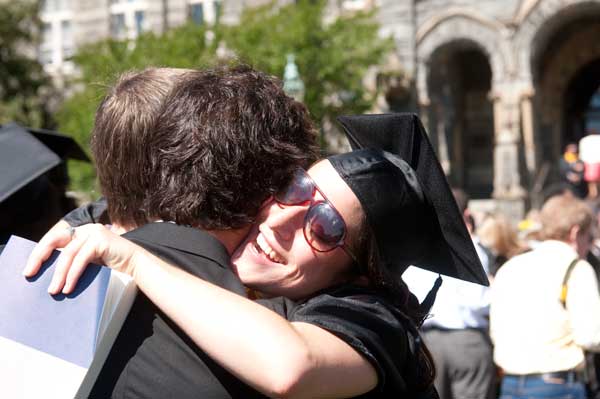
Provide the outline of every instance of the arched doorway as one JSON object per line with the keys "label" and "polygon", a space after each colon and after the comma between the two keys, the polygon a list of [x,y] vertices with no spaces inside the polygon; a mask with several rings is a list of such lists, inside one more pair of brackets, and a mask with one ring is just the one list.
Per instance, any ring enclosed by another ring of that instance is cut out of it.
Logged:
{"label": "arched doorway", "polygon": [[434,139],[442,158],[449,161],[446,169],[451,184],[466,190],[472,198],[489,198],[493,190],[493,170],[494,126],[493,105],[489,97],[492,81],[492,73],[487,55],[472,41],[462,40],[444,45],[434,51],[428,63],[429,72],[427,86],[429,90],[431,126],[435,128]]}
{"label": "arched doorway", "polygon": [[597,92],[600,87],[600,43],[597,39],[600,34],[600,4],[585,4],[578,7],[571,7],[551,18],[540,30],[536,36],[535,45],[532,54],[531,64],[536,92],[535,104],[538,129],[538,153],[543,161],[555,166],[565,145],[569,142],[576,142],[593,129],[600,132],[600,97]]}
{"label": "arched doorway", "polygon": [[585,135],[591,133],[600,133],[600,58],[599,58],[582,67],[571,80],[564,96],[564,109],[565,125],[562,144],[564,145],[568,142],[577,142]]}

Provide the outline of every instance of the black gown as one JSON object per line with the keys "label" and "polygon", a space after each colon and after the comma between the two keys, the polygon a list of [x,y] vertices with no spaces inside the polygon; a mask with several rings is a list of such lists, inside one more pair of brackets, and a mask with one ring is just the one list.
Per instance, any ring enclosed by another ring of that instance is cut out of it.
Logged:
{"label": "black gown", "polygon": [[415,387],[417,364],[417,360],[414,353],[420,339],[411,321],[392,304],[382,296],[372,289],[350,285],[346,285],[326,290],[303,302],[295,303],[284,298],[275,298],[257,301],[293,322],[306,322],[320,327],[332,333],[347,343],[368,360],[377,371],[379,382],[375,389],[358,397],[365,398],[393,397],[397,398],[432,399],[439,397],[433,387],[422,392]]}

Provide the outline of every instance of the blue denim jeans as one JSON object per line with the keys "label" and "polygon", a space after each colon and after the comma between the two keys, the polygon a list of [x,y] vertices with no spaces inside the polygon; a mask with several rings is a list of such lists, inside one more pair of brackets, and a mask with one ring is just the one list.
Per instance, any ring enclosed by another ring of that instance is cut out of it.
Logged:
{"label": "blue denim jeans", "polygon": [[502,381],[500,399],[586,399],[586,391],[583,383],[567,379],[568,380],[554,379],[550,380],[539,377],[527,376],[505,376]]}

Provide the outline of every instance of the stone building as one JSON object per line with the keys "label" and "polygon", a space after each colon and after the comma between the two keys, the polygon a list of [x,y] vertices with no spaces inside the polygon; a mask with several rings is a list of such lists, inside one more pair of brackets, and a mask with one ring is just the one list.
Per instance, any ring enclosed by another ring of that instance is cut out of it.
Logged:
{"label": "stone building", "polygon": [[475,198],[494,198],[509,203],[522,204],[522,200],[539,201],[540,188],[556,180],[556,166],[565,144],[593,132],[600,132],[600,1],[580,0],[422,0],[403,1],[381,0],[379,17],[382,24],[382,34],[393,35],[396,41],[398,61],[402,66],[411,90],[388,88],[387,107],[393,111],[418,107],[452,184],[463,187]]}
{"label": "stone building", "polygon": [[[542,187],[556,179],[556,166],[564,145],[600,127],[600,28],[600,0],[330,0],[330,14],[377,6],[382,35],[393,36],[396,43],[395,58],[381,70],[378,81],[384,88],[384,99],[377,109],[383,111],[419,110],[452,184],[465,188],[474,198],[492,198],[511,204],[524,204],[523,200],[536,202]],[[46,0],[42,2],[43,40],[39,55],[49,72],[59,76],[73,68],[66,59],[79,45],[105,37],[133,38],[143,30],[161,31],[190,19],[200,23],[213,23],[219,14],[223,22],[235,21],[242,8],[256,3],[261,0],[212,0]]]}
{"label": "stone building", "polygon": [[41,43],[37,56],[48,72],[60,82],[62,76],[72,74],[73,66],[68,59],[79,46],[110,37],[118,39],[134,39],[143,31],[161,32],[171,27],[178,26],[189,20],[199,24],[213,24],[221,12],[221,0],[53,0],[42,0],[40,18],[42,22]]}

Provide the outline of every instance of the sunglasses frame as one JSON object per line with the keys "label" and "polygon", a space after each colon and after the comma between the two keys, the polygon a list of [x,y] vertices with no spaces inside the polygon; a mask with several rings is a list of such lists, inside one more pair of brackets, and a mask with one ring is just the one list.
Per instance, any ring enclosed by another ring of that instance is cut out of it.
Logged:
{"label": "sunglasses frame", "polygon": [[[315,251],[323,253],[330,252],[339,247],[356,263],[356,258],[348,249],[345,244],[345,240],[347,236],[348,230],[347,224],[339,211],[335,207],[333,204],[321,190],[308,173],[304,169],[298,168],[294,175],[294,179],[289,184],[295,183],[296,173],[300,173],[305,178],[309,181],[312,187],[310,196],[311,197],[302,201],[291,203],[287,203],[278,199],[277,193],[272,196],[279,206],[301,206],[309,204],[305,214],[302,229],[305,240],[310,247]],[[309,211],[320,204],[327,204],[339,217],[343,225],[343,235],[331,248],[325,249],[319,249],[314,247],[306,233],[308,222]],[[323,199],[315,199],[315,193],[317,192],[321,195]]]}

